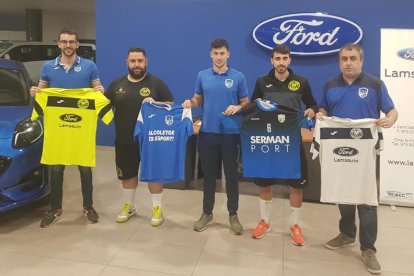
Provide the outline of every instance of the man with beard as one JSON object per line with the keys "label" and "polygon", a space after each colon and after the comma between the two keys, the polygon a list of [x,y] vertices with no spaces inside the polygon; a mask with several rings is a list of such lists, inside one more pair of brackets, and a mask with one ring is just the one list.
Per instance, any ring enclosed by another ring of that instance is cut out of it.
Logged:
{"label": "man with beard", "polygon": [[[306,108],[302,115],[313,118],[317,110],[317,105],[312,95],[310,86],[306,78],[293,73],[289,66],[291,62],[290,49],[285,45],[276,45],[271,52],[271,62],[274,68],[266,75],[262,76],[257,79],[254,91],[252,97],[252,101],[259,99],[268,100],[300,112],[302,102],[305,104]],[[286,180],[290,186],[289,192],[290,196],[291,216],[291,233],[292,243],[298,246],[304,245],[305,241],[299,225],[302,205],[302,189],[307,186],[307,167],[303,145],[301,144],[300,156],[301,160],[301,179],[297,180]],[[272,179],[258,179],[254,182],[260,187],[260,208],[261,218],[256,228],[252,233],[253,238],[258,239],[262,238],[266,232],[270,231],[270,213],[272,197],[272,186],[276,181]]]}
{"label": "man with beard", "polygon": [[[76,32],[69,30],[64,30],[59,33],[58,40],[58,46],[61,51],[61,55],[55,59],[44,63],[42,67],[38,86],[32,86],[29,93],[34,97],[41,89],[50,87],[53,88],[92,88],[103,93],[104,89],[99,80],[98,68],[94,62],[77,56],[76,51],[79,46],[78,37]],[[48,227],[61,218],[62,213],[63,183],[63,177],[65,166],[57,164],[55,165],[50,165],[51,177],[50,181],[51,189],[51,209],[46,213],[41,222],[40,226],[44,228]],[[93,190],[92,181],[92,172],[91,167],[78,166],[80,173],[83,198],[83,211],[89,223],[98,223],[99,217],[93,206],[92,194]]]}
{"label": "man with beard", "polygon": [[[122,182],[124,194],[123,206],[120,213],[115,220],[119,223],[127,222],[130,217],[136,214],[135,196],[138,183],[138,170],[140,162],[139,149],[138,142],[133,138],[135,125],[142,103],[154,101],[168,103],[173,102],[173,97],[169,89],[163,81],[147,72],[148,60],[144,49],[135,47],[129,49],[126,61],[129,73],[111,83],[106,94],[105,94],[110,100],[115,109],[115,116],[114,116],[116,135],[115,146],[115,157],[117,176]],[[151,225],[155,227],[161,225],[164,219],[162,214],[161,205],[163,186],[161,183],[148,183],[148,187],[152,195],[153,208]]]}

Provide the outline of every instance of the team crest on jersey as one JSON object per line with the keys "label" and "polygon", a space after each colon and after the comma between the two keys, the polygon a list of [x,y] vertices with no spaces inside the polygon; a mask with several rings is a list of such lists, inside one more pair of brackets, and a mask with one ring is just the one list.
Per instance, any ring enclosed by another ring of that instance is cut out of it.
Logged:
{"label": "team crest on jersey", "polygon": [[358,94],[360,98],[365,98],[368,94],[368,88],[362,87],[360,88],[359,89]]}
{"label": "team crest on jersey", "polygon": [[277,118],[280,123],[284,123],[286,119],[286,118],[285,114],[279,114],[278,113]]}
{"label": "team crest on jersey", "polygon": [[293,92],[295,92],[299,90],[300,86],[300,82],[295,80],[291,80],[293,81],[290,81],[288,85],[288,89]]}
{"label": "team crest on jersey", "polygon": [[74,68],[75,73],[76,72],[80,72],[81,70],[81,66],[80,65],[76,65]]}
{"label": "team crest on jersey", "polygon": [[83,109],[87,109],[89,107],[89,103],[88,99],[79,99],[77,103],[78,108]]}
{"label": "team crest on jersey", "polygon": [[122,88],[124,87],[121,87],[114,93],[119,94],[123,94],[127,92]]}
{"label": "team crest on jersey", "polygon": [[147,87],[142,88],[140,89],[139,94],[144,97],[146,97],[150,95],[151,94],[151,90]]}
{"label": "team crest on jersey", "polygon": [[165,116],[165,123],[169,126],[171,126],[173,123],[173,116],[169,115]]}
{"label": "team crest on jersey", "polygon": [[363,136],[363,131],[359,128],[353,128],[352,130],[351,128],[350,135],[353,139],[361,139]]}
{"label": "team crest on jersey", "polygon": [[227,88],[231,88],[233,85],[233,80],[231,79],[225,79],[225,85]]}

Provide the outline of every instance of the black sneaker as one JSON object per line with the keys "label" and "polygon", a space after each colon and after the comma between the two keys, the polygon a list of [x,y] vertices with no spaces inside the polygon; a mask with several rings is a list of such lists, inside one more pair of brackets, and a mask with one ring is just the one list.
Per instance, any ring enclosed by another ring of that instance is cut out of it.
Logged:
{"label": "black sneaker", "polygon": [[87,217],[87,221],[92,224],[95,223],[97,223],[99,220],[99,216],[95,209],[92,207],[84,207],[83,214]]}
{"label": "black sneaker", "polygon": [[54,209],[56,210],[51,210],[47,211],[41,221],[40,226],[40,227],[45,228],[49,227],[50,226],[57,221],[61,219],[62,213],[61,209]]}

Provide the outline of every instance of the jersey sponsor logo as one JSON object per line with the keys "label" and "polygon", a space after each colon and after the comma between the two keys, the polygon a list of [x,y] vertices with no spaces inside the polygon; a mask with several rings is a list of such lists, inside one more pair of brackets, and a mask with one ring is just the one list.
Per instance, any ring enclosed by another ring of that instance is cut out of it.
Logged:
{"label": "jersey sponsor logo", "polygon": [[358,94],[360,98],[365,98],[368,94],[368,88],[362,87],[360,89],[359,87]]}
{"label": "jersey sponsor logo", "polygon": [[155,116],[157,114],[152,114],[148,115],[148,118],[151,118]]}
{"label": "jersey sponsor logo", "polygon": [[338,133],[338,131],[334,131],[330,133],[332,136],[333,136]]}
{"label": "jersey sponsor logo", "polygon": [[233,85],[233,80],[231,79],[225,79],[225,85],[227,88],[231,88]]}
{"label": "jersey sponsor logo", "polygon": [[145,88],[141,88],[139,91],[139,94],[144,97],[146,97],[150,95],[151,94],[151,90],[147,87],[143,87]]}
{"label": "jersey sponsor logo", "polygon": [[269,88],[273,86],[273,84],[268,84],[267,83],[266,88]]}
{"label": "jersey sponsor logo", "polygon": [[121,169],[118,167],[116,167],[117,176],[119,177],[123,177],[123,173]]}
{"label": "jersey sponsor logo", "polygon": [[277,118],[280,123],[284,123],[286,119],[286,118],[285,114],[278,114]]}
{"label": "jersey sponsor logo", "polygon": [[290,81],[288,85],[288,89],[293,92],[295,92],[299,90],[300,86],[300,82],[295,80],[291,80],[293,81]]}
{"label": "jersey sponsor logo", "polygon": [[169,126],[171,126],[173,123],[173,116],[169,115],[165,116],[165,123]]}
{"label": "jersey sponsor logo", "polygon": [[87,109],[89,106],[89,100],[87,99],[79,99],[77,103],[77,106],[81,109]]}
{"label": "jersey sponsor logo", "polygon": [[119,89],[115,91],[115,94],[123,94],[127,92],[122,88],[124,87],[120,87]]}
{"label": "jersey sponsor logo", "polygon": [[80,67],[82,66],[78,65],[74,67],[74,71],[76,72],[80,72],[82,68]]}
{"label": "jersey sponsor logo", "polygon": [[397,56],[403,59],[407,60],[414,61],[414,48],[404,48],[406,49],[402,49],[397,52]]}
{"label": "jersey sponsor logo", "polygon": [[63,121],[73,123],[80,122],[82,119],[82,117],[75,114],[64,114],[58,117]]}
{"label": "jersey sponsor logo", "polygon": [[353,156],[358,154],[359,152],[358,150],[352,147],[338,147],[333,150],[333,153],[340,156]]}
{"label": "jersey sponsor logo", "polygon": [[284,44],[289,45],[292,55],[323,55],[338,52],[341,47],[347,43],[357,43],[362,40],[363,32],[360,26],[350,20],[337,16],[320,13],[297,13],[295,14],[289,14],[276,17],[263,21],[256,26],[253,31],[253,38],[258,44],[271,50],[275,45]]}
{"label": "jersey sponsor logo", "polygon": [[353,128],[352,130],[351,128],[350,135],[353,139],[361,139],[363,137],[363,133],[362,129],[358,128]]}
{"label": "jersey sponsor logo", "polygon": [[59,104],[64,102],[64,100],[57,100],[58,105]]}

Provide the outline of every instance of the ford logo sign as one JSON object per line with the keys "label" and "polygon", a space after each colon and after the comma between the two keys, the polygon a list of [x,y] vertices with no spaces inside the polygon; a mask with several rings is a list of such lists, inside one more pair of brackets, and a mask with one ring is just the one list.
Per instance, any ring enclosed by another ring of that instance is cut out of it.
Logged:
{"label": "ford logo sign", "polygon": [[351,147],[338,147],[333,150],[333,154],[334,153],[340,156],[354,156],[358,154],[360,152],[356,149]]}
{"label": "ford logo sign", "polygon": [[397,52],[397,56],[403,59],[408,60],[414,61],[414,48],[407,48],[400,50]]}
{"label": "ford logo sign", "polygon": [[59,117],[62,121],[69,122],[79,122],[83,119],[81,117],[75,114],[64,114]]}
{"label": "ford logo sign", "polygon": [[357,43],[362,40],[363,33],[362,29],[355,23],[347,19],[336,16],[320,13],[300,13],[284,15],[272,18],[258,24],[253,31],[253,37],[256,42],[265,48],[272,49],[275,45],[284,44],[289,47],[292,55],[323,55],[338,52],[341,47],[348,43]]}

